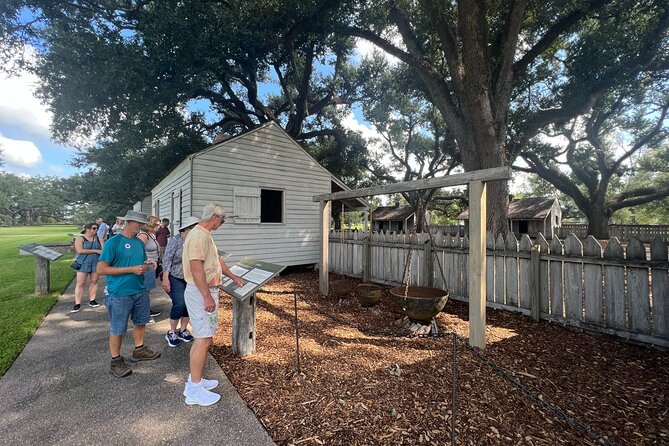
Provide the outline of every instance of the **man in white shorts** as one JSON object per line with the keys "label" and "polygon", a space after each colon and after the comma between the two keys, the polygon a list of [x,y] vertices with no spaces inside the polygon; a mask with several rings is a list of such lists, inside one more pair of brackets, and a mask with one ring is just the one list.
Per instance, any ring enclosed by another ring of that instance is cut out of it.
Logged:
{"label": "man in white shorts", "polygon": [[203,379],[203,371],[212,339],[218,327],[218,287],[222,282],[222,274],[228,276],[239,286],[243,285],[244,281],[232,273],[218,254],[218,250],[210,232],[218,229],[225,221],[226,213],[222,206],[216,203],[209,203],[203,209],[201,221],[190,232],[184,242],[182,262],[185,280],[187,283],[184,295],[192,329],[194,341],[190,351],[190,373],[183,392],[186,404],[193,405],[209,406],[219,401],[220,395],[210,391],[218,385],[218,381]]}

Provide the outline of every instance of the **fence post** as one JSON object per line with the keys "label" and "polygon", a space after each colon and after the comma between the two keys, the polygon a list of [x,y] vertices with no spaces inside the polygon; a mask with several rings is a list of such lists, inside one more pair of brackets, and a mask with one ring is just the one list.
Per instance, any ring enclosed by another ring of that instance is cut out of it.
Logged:
{"label": "fence post", "polygon": [[533,245],[530,254],[530,259],[531,267],[530,265],[531,285],[531,312],[533,319],[538,323],[540,319],[540,253],[538,245]]}
{"label": "fence post", "polygon": [[424,247],[425,265],[423,275],[424,273],[424,281],[421,281],[428,287],[434,287],[434,268],[432,250],[432,242],[429,238],[425,243]]}
{"label": "fence post", "polygon": [[371,235],[371,231],[369,231],[366,236],[363,243],[362,252],[362,276],[363,282],[369,282],[371,274],[371,255],[370,251],[371,249],[370,241]]}

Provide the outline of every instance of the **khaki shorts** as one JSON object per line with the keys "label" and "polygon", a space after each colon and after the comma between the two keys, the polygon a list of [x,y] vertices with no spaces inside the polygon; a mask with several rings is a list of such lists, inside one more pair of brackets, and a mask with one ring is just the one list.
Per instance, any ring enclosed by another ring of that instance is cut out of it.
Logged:
{"label": "khaki shorts", "polygon": [[190,322],[192,330],[192,334],[194,338],[212,338],[218,328],[218,314],[219,302],[218,287],[208,288],[216,305],[215,310],[211,313],[207,313],[204,308],[204,298],[194,284],[187,284],[185,289],[184,296],[186,305],[190,318]]}

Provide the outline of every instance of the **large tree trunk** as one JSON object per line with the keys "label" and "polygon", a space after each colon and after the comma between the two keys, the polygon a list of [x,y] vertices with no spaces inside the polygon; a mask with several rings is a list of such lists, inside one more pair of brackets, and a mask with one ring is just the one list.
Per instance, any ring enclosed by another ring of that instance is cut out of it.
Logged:
{"label": "large tree trunk", "polygon": [[588,221],[588,235],[591,235],[597,239],[608,240],[609,238],[608,224],[611,213],[604,204],[593,204],[590,209],[586,214]]}

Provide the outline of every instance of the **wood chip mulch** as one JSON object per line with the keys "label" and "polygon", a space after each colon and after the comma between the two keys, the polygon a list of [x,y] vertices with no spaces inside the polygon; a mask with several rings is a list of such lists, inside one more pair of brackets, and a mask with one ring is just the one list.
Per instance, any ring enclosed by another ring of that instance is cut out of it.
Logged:
{"label": "wood chip mulch", "polygon": [[[453,335],[432,338],[400,337],[408,332],[400,323],[402,310],[387,295],[373,308],[362,308],[355,297],[343,300],[318,294],[318,274],[309,270],[275,278],[264,290],[302,292],[298,299],[301,374],[297,374],[293,295],[257,294],[257,353],[243,358],[234,357],[231,347],[231,305],[229,296],[221,298],[220,328],[211,351],[233,384],[278,445],[452,445]],[[506,311],[487,309],[487,346],[480,358],[466,346],[468,309],[465,303],[450,300],[435,320],[443,334],[454,332],[462,339],[456,342],[456,445],[597,445],[669,445],[669,352],[624,343],[605,337],[582,333],[546,322],[535,323],[528,317]],[[526,391],[501,376],[505,374]]]}

